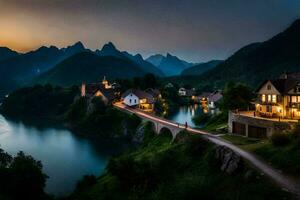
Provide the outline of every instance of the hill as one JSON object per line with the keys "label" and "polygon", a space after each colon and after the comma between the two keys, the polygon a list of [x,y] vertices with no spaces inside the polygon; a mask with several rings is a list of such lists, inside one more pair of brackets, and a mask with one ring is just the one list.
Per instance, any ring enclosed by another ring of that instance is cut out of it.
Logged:
{"label": "hill", "polygon": [[10,49],[6,47],[0,47],[0,61],[1,61],[12,58],[19,55],[19,53]]}
{"label": "hill", "polygon": [[0,83],[0,97],[6,93],[30,81],[37,76],[53,67],[61,61],[75,54],[80,52],[87,51],[84,47],[81,42],[75,44],[66,48],[60,49],[54,46],[47,47],[43,46],[36,50],[14,56],[9,59],[7,59],[0,61],[0,72],[1,76]]}
{"label": "hill", "polygon": [[179,58],[168,53],[166,54],[168,55],[164,56],[159,54],[153,55],[146,59],[147,61],[151,63],[157,67],[167,76],[171,76],[178,75],[185,69],[194,65],[193,63],[189,63],[183,60],[179,59]]}
{"label": "hill", "polygon": [[193,83],[201,89],[223,88],[226,82],[231,81],[236,81],[245,83],[255,88],[264,80],[274,78],[285,72],[300,72],[300,19],[295,21],[292,25],[282,32],[270,39],[264,42],[250,44],[240,49],[225,61],[214,68],[198,76],[191,76],[187,77],[183,76],[179,77],[172,77],[170,80],[180,83]]}
{"label": "hill", "polygon": [[198,64],[194,66],[190,67],[186,69],[181,72],[181,75],[185,76],[186,75],[199,75],[209,70],[214,68],[215,67],[219,64],[223,62],[222,60],[211,60],[211,61],[203,63]]}
{"label": "hill", "polygon": [[101,80],[104,75],[110,79],[121,78],[130,78],[138,76],[142,76],[147,73],[131,60],[127,59],[110,56],[99,56],[91,52],[84,52],[72,56],[63,61],[53,68],[36,79],[36,82],[41,83],[49,83],[61,85],[67,85],[80,84],[84,81],[90,82],[97,81]]}

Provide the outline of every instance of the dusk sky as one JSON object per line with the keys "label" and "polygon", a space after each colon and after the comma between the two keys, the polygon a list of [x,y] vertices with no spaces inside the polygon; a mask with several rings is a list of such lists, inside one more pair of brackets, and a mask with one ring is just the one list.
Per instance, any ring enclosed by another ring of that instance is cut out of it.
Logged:
{"label": "dusk sky", "polygon": [[104,43],[111,41],[121,50],[126,50],[133,53],[140,53],[145,57],[151,54],[168,52],[190,61],[198,62],[213,59],[223,59],[229,56],[241,47],[252,42],[263,41],[278,33],[288,27],[295,19],[300,18],[300,0],[184,0],[62,0],[0,0],[0,46],[5,46],[22,52],[37,48],[42,45],[54,45],[61,47],[69,45],[77,41],[82,41],[87,48],[95,49],[101,48]]}

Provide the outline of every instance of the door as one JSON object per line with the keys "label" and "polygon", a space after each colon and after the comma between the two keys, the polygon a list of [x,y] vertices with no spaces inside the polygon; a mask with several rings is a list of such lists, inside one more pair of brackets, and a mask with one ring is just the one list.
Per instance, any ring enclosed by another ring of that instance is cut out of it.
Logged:
{"label": "door", "polygon": [[246,134],[246,125],[242,123],[234,122],[232,122],[233,129],[232,133],[233,131],[233,134],[241,135],[245,136]]}
{"label": "door", "polygon": [[249,124],[248,129],[248,137],[257,138],[266,138],[267,136],[267,129],[262,127],[250,126]]}

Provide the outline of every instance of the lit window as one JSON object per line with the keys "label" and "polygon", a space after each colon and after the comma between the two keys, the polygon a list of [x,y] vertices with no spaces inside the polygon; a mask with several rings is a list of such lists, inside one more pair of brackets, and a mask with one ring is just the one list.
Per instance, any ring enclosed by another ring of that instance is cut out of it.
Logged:
{"label": "lit window", "polygon": [[297,101],[297,96],[292,96],[291,98],[291,102],[296,103]]}
{"label": "lit window", "polygon": [[268,95],[268,102],[271,102],[272,98],[272,95]]}
{"label": "lit window", "polygon": [[272,102],[275,103],[276,103],[277,100],[276,95],[272,95]]}
{"label": "lit window", "polygon": [[297,96],[297,100],[299,101],[296,102],[300,102],[300,96]]}
{"label": "lit window", "polygon": [[264,93],[262,96],[262,102],[265,102],[266,101],[266,97]]}

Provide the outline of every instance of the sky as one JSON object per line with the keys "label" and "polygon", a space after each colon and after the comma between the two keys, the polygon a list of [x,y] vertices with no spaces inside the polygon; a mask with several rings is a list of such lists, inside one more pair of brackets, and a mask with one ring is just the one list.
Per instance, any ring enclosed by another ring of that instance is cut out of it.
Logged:
{"label": "sky", "polygon": [[0,46],[5,46],[21,52],[25,52],[43,46],[54,45],[58,47],[64,47],[81,40],[86,47],[94,50],[100,48],[106,43],[111,41],[121,50],[126,50],[132,53],[141,53],[144,57],[158,53],[166,54],[168,52],[192,62],[201,62],[213,59],[225,59],[241,47],[250,43],[263,41],[284,30],[295,20],[300,18],[300,0],[0,0]]}

